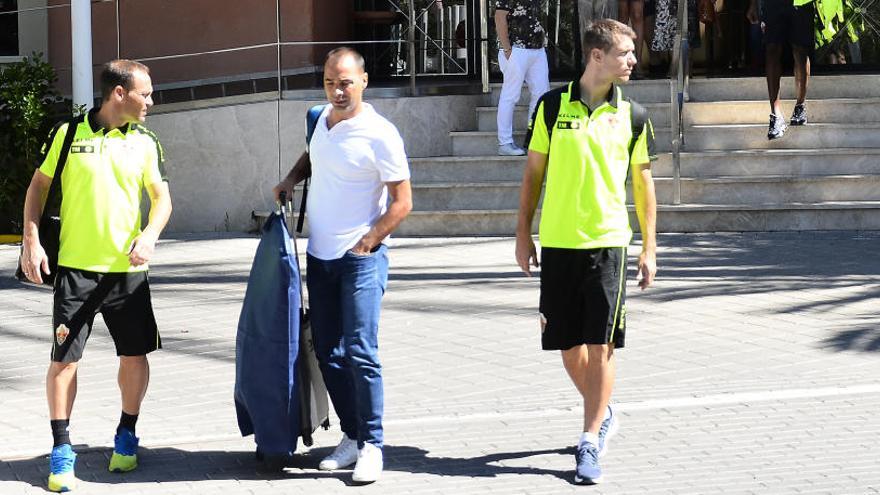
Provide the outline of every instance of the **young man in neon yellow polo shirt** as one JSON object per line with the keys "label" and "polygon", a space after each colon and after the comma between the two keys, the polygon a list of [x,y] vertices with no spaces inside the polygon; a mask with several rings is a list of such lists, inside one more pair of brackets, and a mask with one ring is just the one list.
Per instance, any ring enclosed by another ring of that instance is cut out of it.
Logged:
{"label": "young man in neon yellow polo shirt", "polygon": [[[122,414],[116,433],[109,471],[122,472],[136,469],[138,440],[134,428],[149,381],[149,367],[146,354],[162,346],[152,309],[147,271],[158,238],[171,215],[171,201],[163,167],[163,152],[155,135],[141,126],[152,103],[152,86],[147,66],[133,61],[115,60],[104,65],[101,75],[102,105],[81,120],[60,125],[43,148],[41,165],[33,177],[25,201],[22,270],[31,281],[42,284],[42,274],[48,274],[48,259],[39,241],[38,226],[44,196],[52,181],[66,133],[75,133],[68,158],[60,178],[62,191],[59,265],[55,280],[51,361],[47,377],[47,393],[54,444],[50,459],[49,490],[69,491],[77,485],[74,470],[76,455],[72,450],[68,427],[76,392],[77,363],[81,357],[96,313],[100,311],[113,339],[120,359],[118,379],[122,401]],[[151,200],[149,224],[141,231],[140,198],[145,187]]]}
{"label": "young man in neon yellow polo shirt", "polygon": [[623,98],[623,91],[617,84],[628,80],[636,63],[634,45],[635,33],[627,26],[610,18],[592,23],[583,34],[583,52],[588,59],[582,78],[543,95],[531,121],[528,159],[522,183],[516,241],[516,261],[528,276],[539,264],[531,229],[545,176],[546,184],[540,224],[541,262],[540,318],[542,330],[542,347],[546,350],[561,350],[563,365],[583,399],[583,431],[577,448],[575,483],[594,484],[603,480],[599,461],[619,425],[616,414],[609,404],[615,374],[614,349],[624,346],[626,251],[632,237],[626,203],[626,179],[631,175],[637,215],[642,235],[642,249],[638,263],[641,289],[650,286],[656,272],[656,202],[650,163],[653,157],[653,129],[643,106]]}

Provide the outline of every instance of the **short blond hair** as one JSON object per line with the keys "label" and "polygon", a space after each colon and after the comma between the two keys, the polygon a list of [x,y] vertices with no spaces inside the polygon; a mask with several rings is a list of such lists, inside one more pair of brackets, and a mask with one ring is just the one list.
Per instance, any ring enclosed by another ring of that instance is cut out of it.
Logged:
{"label": "short blond hair", "polygon": [[615,45],[615,36],[625,36],[634,39],[638,38],[636,33],[627,25],[613,19],[604,19],[591,22],[585,29],[582,36],[582,50],[585,58],[589,63],[589,55],[593,49],[599,49],[606,53]]}

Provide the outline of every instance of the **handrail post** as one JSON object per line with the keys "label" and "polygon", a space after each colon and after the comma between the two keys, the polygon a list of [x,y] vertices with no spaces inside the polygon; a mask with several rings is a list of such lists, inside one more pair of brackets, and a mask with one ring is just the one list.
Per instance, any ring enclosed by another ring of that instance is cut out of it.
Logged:
{"label": "handrail post", "polygon": [[670,81],[670,100],[671,134],[673,177],[673,205],[681,205],[681,150],[684,139],[682,120],[684,100],[684,95],[687,90],[688,78],[686,73],[689,57],[689,46],[687,0],[678,0],[677,18],[678,30],[674,40],[673,53],[674,81]]}
{"label": "handrail post", "polygon": [[482,92],[485,94],[490,92],[489,81],[488,36],[488,11],[487,0],[477,0],[480,5],[479,9],[480,13],[480,36],[481,58],[481,74]]}
{"label": "handrail post", "polygon": [[409,29],[408,33],[409,53],[409,59],[408,63],[410,68],[410,91],[412,96],[416,96],[416,50],[415,31],[416,27],[415,8],[415,0],[408,0],[409,14]]}

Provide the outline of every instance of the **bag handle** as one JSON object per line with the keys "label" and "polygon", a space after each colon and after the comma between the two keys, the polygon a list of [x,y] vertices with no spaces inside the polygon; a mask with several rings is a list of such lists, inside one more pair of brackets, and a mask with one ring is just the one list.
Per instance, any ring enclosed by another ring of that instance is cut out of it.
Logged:
{"label": "bag handle", "polygon": [[[286,191],[281,191],[279,194],[280,210],[282,218],[286,225],[286,220],[289,213],[292,201],[288,197],[287,199]],[[296,231],[290,231],[291,241],[293,245],[297,266],[300,267],[300,262],[297,243]],[[305,299],[302,276],[300,271],[299,290],[301,302],[301,312],[305,312]],[[303,204],[306,202],[303,199]]]}

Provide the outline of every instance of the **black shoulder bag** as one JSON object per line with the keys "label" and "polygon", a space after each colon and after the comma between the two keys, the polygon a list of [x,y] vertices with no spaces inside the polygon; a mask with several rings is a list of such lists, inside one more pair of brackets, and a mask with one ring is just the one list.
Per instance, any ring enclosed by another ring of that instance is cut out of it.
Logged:
{"label": "black shoulder bag", "polygon": [[[60,244],[60,229],[61,223],[60,216],[50,214],[50,207],[61,189],[61,176],[66,163],[78,124],[83,121],[83,117],[78,117],[70,120],[60,152],[51,184],[43,207],[38,229],[40,243],[47,255],[50,270],[50,274],[41,273],[43,284],[53,286],[58,267],[58,259]],[[15,276],[19,281],[29,282],[21,267],[21,254]],[[24,246],[22,245],[22,255]]]}

